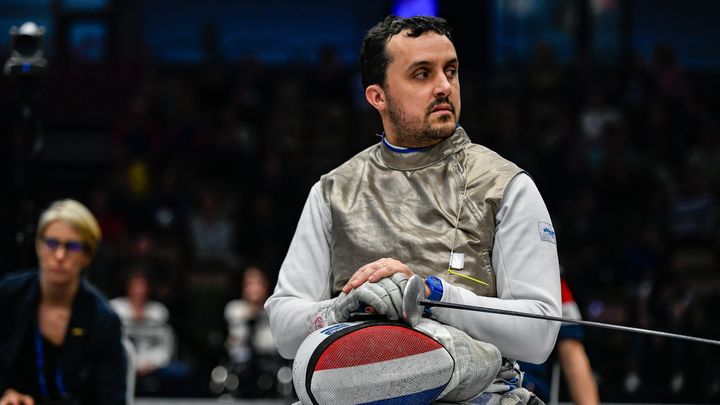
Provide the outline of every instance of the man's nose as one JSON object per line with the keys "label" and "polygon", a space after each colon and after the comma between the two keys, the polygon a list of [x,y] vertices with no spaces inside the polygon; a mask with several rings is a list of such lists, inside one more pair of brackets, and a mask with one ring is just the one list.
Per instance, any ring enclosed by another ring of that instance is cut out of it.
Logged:
{"label": "man's nose", "polygon": [[450,95],[452,91],[452,86],[447,76],[443,73],[443,74],[439,75],[437,80],[435,84],[434,93],[436,97],[446,97]]}

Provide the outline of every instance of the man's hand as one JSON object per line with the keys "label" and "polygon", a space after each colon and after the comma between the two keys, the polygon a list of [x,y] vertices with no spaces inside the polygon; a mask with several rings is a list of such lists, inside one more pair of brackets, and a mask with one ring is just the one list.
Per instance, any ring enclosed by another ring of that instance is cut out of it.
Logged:
{"label": "man's hand", "polygon": [[407,275],[401,273],[397,273],[388,278],[383,278],[376,282],[371,282],[365,283],[354,289],[349,294],[343,293],[335,299],[334,308],[335,312],[334,315],[336,320],[341,321],[349,319],[350,314],[360,309],[362,303],[374,308],[377,314],[384,315],[391,320],[398,320],[402,318],[403,298],[403,292],[408,279]]}
{"label": "man's hand", "polygon": [[35,405],[33,398],[27,395],[22,394],[18,392],[13,389],[7,389],[0,400],[0,405]]}
{"label": "man's hand", "polygon": [[407,279],[414,274],[408,266],[397,260],[390,258],[383,258],[368,264],[358,269],[343,288],[341,292],[348,294],[354,289],[362,285],[367,281],[372,282],[377,282],[384,278],[390,277],[394,274],[400,273],[405,275]]}

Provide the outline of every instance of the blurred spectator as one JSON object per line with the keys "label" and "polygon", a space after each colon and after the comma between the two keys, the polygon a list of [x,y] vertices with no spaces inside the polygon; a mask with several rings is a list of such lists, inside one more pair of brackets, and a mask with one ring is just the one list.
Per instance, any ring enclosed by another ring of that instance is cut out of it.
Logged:
{"label": "blurred spectator", "polygon": [[716,190],[720,188],[720,124],[715,122],[705,122],[699,131],[697,142],[688,148],[686,156],[686,160],[688,167],[695,168],[700,171],[710,190]]}
{"label": "blurred spectator", "polygon": [[604,137],[609,127],[619,125],[622,119],[620,111],[614,106],[608,103],[607,99],[600,89],[594,89],[589,92],[587,104],[580,114],[580,122],[583,140],[589,152],[591,161],[595,161],[599,159],[607,141]]}
{"label": "blurred spectator", "polygon": [[104,236],[105,244],[109,245],[106,249],[115,250],[126,242],[127,234],[127,225],[123,217],[114,207],[111,194],[109,189],[101,186],[95,189],[91,195],[90,207],[95,214]]}
{"label": "blurred spectator", "polygon": [[283,212],[284,201],[278,200],[271,192],[260,190],[252,195],[249,210],[250,214],[246,221],[245,251],[255,261],[265,263],[271,268],[278,268],[284,257],[283,249],[289,244],[293,229],[289,224],[287,212]]}
{"label": "blurred spectator", "polygon": [[162,280],[161,291],[155,291],[167,302],[170,291],[164,292],[162,288],[174,288],[183,283],[182,279],[187,271],[189,258],[187,226],[190,214],[192,186],[191,176],[178,165],[169,165],[160,169],[153,195],[148,204],[149,215],[153,221],[147,224],[154,239],[154,247],[155,255],[168,271],[162,278]]}
{"label": "blurred spectator", "polygon": [[125,331],[134,343],[137,357],[136,362],[137,371],[139,376],[145,376],[156,370],[169,364],[172,358],[174,350],[174,337],[171,329],[167,323],[169,315],[168,310],[162,303],[150,300],[150,283],[144,272],[136,271],[128,276],[126,296],[112,299],[111,304],[123,321]]}
{"label": "blurred spectator", "polygon": [[161,233],[171,234],[178,238],[181,245],[182,243],[190,209],[190,199],[189,195],[192,190],[187,184],[192,184],[186,171],[183,170],[181,164],[165,165],[160,169],[153,197],[150,205],[151,215],[153,219],[154,228]]}
{"label": "blurred spectator", "polygon": [[660,95],[689,107],[692,102],[691,91],[691,87],[686,73],[677,63],[675,52],[671,45],[667,43],[658,43],[653,50],[653,63],[652,70]]}
{"label": "blurred spectator", "polygon": [[[122,267],[127,268],[136,267],[141,267],[148,272],[148,276],[154,280],[163,279],[169,271],[166,264],[157,256],[155,238],[152,232],[148,230],[141,230],[131,236]],[[125,283],[121,283],[122,287],[126,287]]]}
{"label": "blurred spectator", "polygon": [[99,248],[88,276],[95,285],[108,296],[115,296],[117,285],[115,265],[118,257],[124,254],[127,241],[127,224],[124,218],[115,208],[108,188],[101,186],[91,192],[89,208],[95,213],[97,220],[104,237],[104,242]]}
{"label": "blurred spectator", "polygon": [[554,100],[563,96],[562,90],[565,90],[566,78],[558,61],[556,53],[552,46],[544,42],[538,42],[535,47],[533,54],[528,67],[526,88],[530,97],[535,100]]}
{"label": "blurred spectator", "polygon": [[[689,347],[686,343],[678,340],[653,337],[645,335],[635,335],[631,337],[632,344],[628,356],[624,386],[627,393],[643,396],[661,391],[668,395],[680,396],[687,387],[686,375],[692,368],[692,362],[688,360]],[[675,271],[664,273],[641,284],[638,291],[637,320],[636,325],[640,327],[666,331],[674,333],[690,333],[692,326],[691,311],[700,310],[695,305],[697,296],[686,279]],[[678,262],[672,266],[679,266]],[[658,352],[663,355],[658,357]]]}
{"label": "blurred spectator", "polygon": [[146,161],[151,160],[160,148],[162,138],[160,125],[151,111],[151,101],[148,95],[142,92],[135,95],[130,103],[128,111],[114,126],[112,134],[112,155],[116,162],[139,161]]}
{"label": "blurred spectator", "polygon": [[167,395],[172,393],[174,389],[169,389],[170,384],[177,386],[177,380],[187,379],[188,371],[185,366],[173,362],[175,354],[175,335],[171,327],[168,323],[169,313],[167,307],[160,302],[151,300],[151,285],[146,272],[139,270],[133,270],[127,280],[126,296],[112,299],[110,303],[122,320],[125,333],[134,344],[136,357],[135,361],[137,376],[136,391],[138,395],[147,395],[161,393]]}
{"label": "blurred spectator", "polygon": [[260,268],[253,266],[245,268],[242,279],[242,298],[228,302],[225,308],[225,317],[228,327],[228,336],[225,344],[227,351],[227,367],[228,373],[237,377],[242,383],[236,389],[231,391],[235,396],[249,398],[278,396],[277,385],[277,372],[288,363],[280,357],[276,350],[270,329],[268,317],[264,310],[263,305],[269,294],[269,284],[266,276]]}
{"label": "blurred spectator", "polygon": [[699,243],[707,243],[714,234],[716,227],[716,201],[705,179],[704,168],[695,167],[687,165],[680,174],[677,183],[677,189],[670,197],[670,211],[668,216],[671,234],[675,238],[679,240],[692,240]]}
{"label": "blurred spectator", "polygon": [[628,229],[628,242],[619,256],[619,267],[621,272],[621,276],[620,280],[627,290],[631,291],[631,295],[637,296],[642,285],[655,279],[662,268],[665,254],[664,250],[667,248],[657,225],[649,222],[646,224]]}
{"label": "blurred spectator", "polygon": [[351,77],[346,67],[342,62],[336,48],[331,45],[327,44],[322,46],[319,51],[319,59],[316,68],[311,71],[310,84],[313,90],[312,95],[323,107],[328,108],[333,106],[337,107],[346,108],[351,105],[352,91],[350,79]]}
{"label": "blurred spectator", "polygon": [[255,173],[262,162],[260,151],[263,141],[261,134],[265,123],[263,107],[266,101],[265,97],[267,90],[264,83],[263,70],[256,58],[252,56],[247,56],[240,61],[239,70],[235,76],[233,87],[229,91],[226,104],[221,111],[218,121],[220,125],[209,140],[208,150],[203,160],[203,168],[207,176],[226,182],[232,182],[238,184],[243,189],[254,186],[259,179],[252,175],[237,177],[236,173]]}
{"label": "blurred spectator", "polygon": [[167,135],[163,142],[162,155],[162,160],[167,161],[182,159],[186,164],[195,162],[202,154],[208,142],[208,123],[203,120],[197,98],[199,96],[185,85],[178,85],[176,98],[168,109]]}
{"label": "blurred spectator", "polygon": [[205,188],[199,192],[197,204],[190,217],[189,228],[189,237],[194,258],[198,262],[218,262],[222,265],[229,266],[234,266],[238,259],[236,252],[236,238],[234,226],[227,211],[229,207],[223,204],[217,192],[210,188]]}

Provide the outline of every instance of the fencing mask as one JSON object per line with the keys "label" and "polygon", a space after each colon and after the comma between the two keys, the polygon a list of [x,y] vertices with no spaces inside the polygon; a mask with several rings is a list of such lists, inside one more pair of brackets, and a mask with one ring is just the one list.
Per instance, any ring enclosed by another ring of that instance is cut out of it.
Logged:
{"label": "fencing mask", "polygon": [[293,366],[293,379],[298,397],[303,404],[431,404],[450,382],[455,364],[453,357],[440,343],[424,333],[400,323],[385,321],[342,322],[315,331],[303,341],[296,355]]}

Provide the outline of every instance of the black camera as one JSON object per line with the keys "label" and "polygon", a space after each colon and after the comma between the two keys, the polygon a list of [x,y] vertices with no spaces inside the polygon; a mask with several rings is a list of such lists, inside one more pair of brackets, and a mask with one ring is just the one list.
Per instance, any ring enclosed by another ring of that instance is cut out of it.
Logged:
{"label": "black camera", "polygon": [[36,76],[45,73],[47,69],[47,61],[44,57],[44,42],[45,28],[37,25],[33,22],[26,22],[19,27],[13,26],[9,32],[11,39],[10,44],[11,48],[10,57],[6,62],[4,66],[4,72],[5,76]]}

